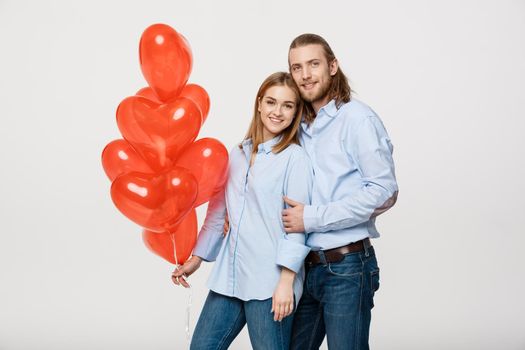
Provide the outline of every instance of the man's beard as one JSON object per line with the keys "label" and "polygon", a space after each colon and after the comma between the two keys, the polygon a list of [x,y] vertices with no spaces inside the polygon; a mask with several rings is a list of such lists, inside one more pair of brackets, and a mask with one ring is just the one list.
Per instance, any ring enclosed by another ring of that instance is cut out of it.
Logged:
{"label": "man's beard", "polygon": [[320,86],[318,92],[313,95],[307,95],[303,92],[301,90],[301,95],[303,99],[307,102],[312,103],[317,101],[322,100],[327,96],[331,86],[332,80],[333,78],[330,76],[329,80],[322,86]]}

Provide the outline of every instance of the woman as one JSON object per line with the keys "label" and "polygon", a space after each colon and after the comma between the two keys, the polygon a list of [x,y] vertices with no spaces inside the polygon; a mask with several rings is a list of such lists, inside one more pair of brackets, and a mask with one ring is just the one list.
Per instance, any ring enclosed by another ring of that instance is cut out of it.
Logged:
{"label": "woman", "polygon": [[[210,290],[193,335],[191,349],[226,349],[247,323],[250,340],[254,349],[288,349],[292,324],[292,312],[301,295],[304,275],[303,261],[309,251],[305,244],[304,233],[286,234],[281,221],[281,212],[284,208],[283,195],[305,203],[310,203],[313,174],[308,158],[299,144],[297,135],[302,115],[302,102],[299,91],[290,74],[283,72],[271,74],[262,84],[256,97],[252,121],[244,141],[230,152],[229,176],[225,189],[210,201],[207,214],[191,259],[172,274],[173,283],[189,286],[184,278],[198,269],[202,261],[216,261],[208,283]],[[229,232],[223,236],[223,225],[227,213],[230,225]]]}

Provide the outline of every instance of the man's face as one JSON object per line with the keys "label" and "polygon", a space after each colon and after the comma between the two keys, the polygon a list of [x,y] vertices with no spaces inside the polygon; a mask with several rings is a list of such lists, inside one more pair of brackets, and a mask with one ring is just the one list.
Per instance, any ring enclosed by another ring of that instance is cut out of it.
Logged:
{"label": "man's face", "polygon": [[332,78],[336,73],[338,68],[337,61],[327,62],[324,51],[321,45],[315,44],[308,45],[291,49],[289,53],[289,59],[290,71],[295,81],[299,88],[301,95],[304,100],[320,107],[328,102],[328,91]]}

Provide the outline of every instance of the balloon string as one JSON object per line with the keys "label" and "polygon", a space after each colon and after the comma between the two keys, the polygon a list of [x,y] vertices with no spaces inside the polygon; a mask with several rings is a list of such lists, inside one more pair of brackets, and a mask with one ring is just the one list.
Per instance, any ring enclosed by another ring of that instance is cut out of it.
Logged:
{"label": "balloon string", "polygon": [[172,241],[174,254],[175,264],[176,269],[179,269],[180,265],[179,266],[178,259],[176,249],[175,235],[174,233],[170,233],[170,236]]}
{"label": "balloon string", "polygon": [[[190,315],[192,303],[192,289],[191,285],[188,281],[188,277],[184,276],[186,281],[187,282],[189,286],[188,291],[189,292],[188,301],[186,309],[186,320],[185,331],[188,345],[188,349],[190,349],[191,342],[190,323]],[[175,235],[172,233],[170,234],[173,246],[174,255],[175,263],[176,263],[175,267],[177,270],[181,267],[178,261],[176,250]]]}
{"label": "balloon string", "polygon": [[188,281],[189,288],[188,289],[189,296],[188,294],[188,301],[186,309],[186,328],[185,328],[188,345],[188,349],[190,349],[191,342],[190,323],[190,314],[192,303],[192,290],[191,286]]}

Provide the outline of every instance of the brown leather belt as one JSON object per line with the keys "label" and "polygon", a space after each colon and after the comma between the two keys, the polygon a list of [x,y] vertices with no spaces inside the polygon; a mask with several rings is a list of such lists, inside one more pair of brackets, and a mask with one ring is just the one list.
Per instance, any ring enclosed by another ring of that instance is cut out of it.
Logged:
{"label": "brown leather belt", "polygon": [[[333,263],[341,261],[344,259],[345,254],[353,253],[357,252],[364,251],[365,247],[371,247],[370,239],[368,238],[343,246],[335,248],[322,251],[324,255],[326,263]],[[310,266],[318,264],[323,263],[321,256],[320,251],[310,251],[310,252],[305,259],[305,263]]]}

